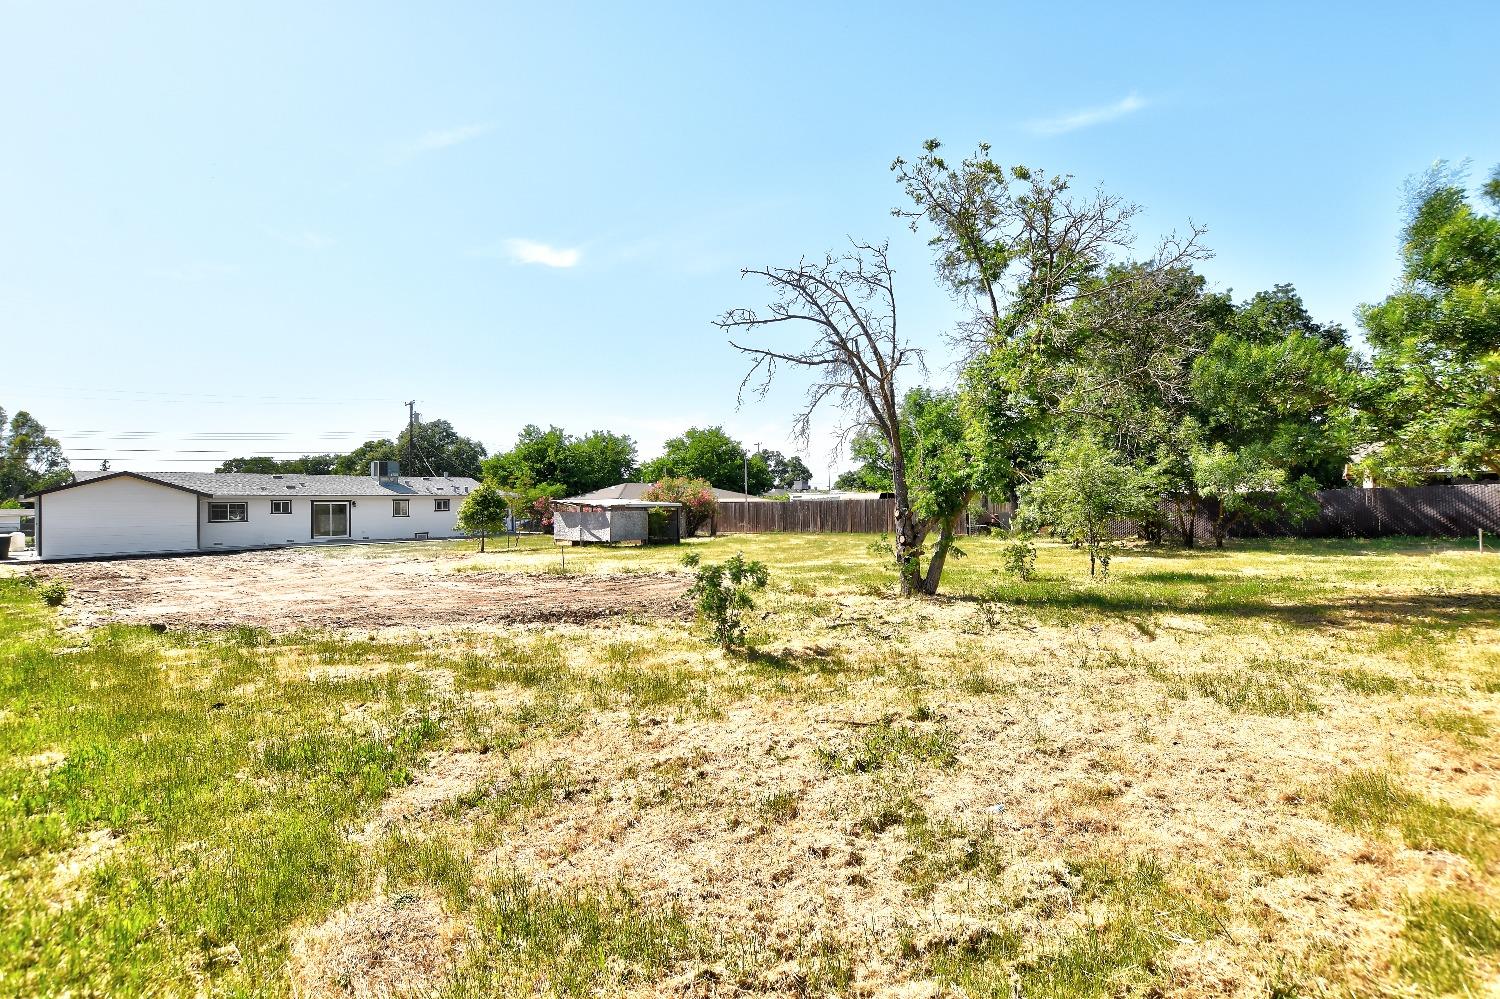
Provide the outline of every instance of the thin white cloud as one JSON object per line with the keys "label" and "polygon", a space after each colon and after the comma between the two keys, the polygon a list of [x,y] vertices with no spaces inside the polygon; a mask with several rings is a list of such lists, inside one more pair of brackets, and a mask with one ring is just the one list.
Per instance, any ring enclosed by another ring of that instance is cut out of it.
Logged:
{"label": "thin white cloud", "polygon": [[311,229],[297,230],[285,230],[266,225],[261,227],[263,232],[269,237],[292,246],[315,251],[326,249],[334,244],[335,240],[331,237]]}
{"label": "thin white cloud", "polygon": [[413,155],[445,149],[474,139],[491,131],[494,126],[488,123],[479,123],[448,129],[428,131],[408,147],[408,152]]}
{"label": "thin white cloud", "polygon": [[505,252],[511,261],[518,264],[535,264],[555,268],[570,268],[578,264],[582,256],[582,249],[557,247],[528,239],[512,238],[504,241]]}
{"label": "thin white cloud", "polygon": [[1149,102],[1132,92],[1122,99],[1110,105],[1083,109],[1048,118],[1033,120],[1027,123],[1027,128],[1034,133],[1042,135],[1058,135],[1119,119],[1145,108]]}
{"label": "thin white cloud", "polygon": [[147,266],[145,273],[151,278],[187,283],[198,283],[222,278],[236,274],[239,270],[236,265],[210,261],[201,261],[172,265]]}

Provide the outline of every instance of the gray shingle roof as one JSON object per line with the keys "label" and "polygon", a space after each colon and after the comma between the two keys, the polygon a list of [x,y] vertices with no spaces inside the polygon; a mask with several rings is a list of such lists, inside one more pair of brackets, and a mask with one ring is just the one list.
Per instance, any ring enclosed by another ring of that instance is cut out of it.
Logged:
{"label": "gray shingle roof", "polygon": [[[641,500],[647,490],[651,488],[652,483],[626,482],[568,498],[568,500]],[[766,501],[763,497],[749,496],[741,492],[712,488],[715,498],[721,502],[742,502],[747,499],[753,502]]]}
{"label": "gray shingle roof", "polygon": [[334,497],[357,496],[460,496],[478,487],[479,481],[465,477],[402,477],[391,479],[379,479],[369,476],[237,473],[213,473],[169,471],[142,474],[155,480],[218,496],[323,496]]}

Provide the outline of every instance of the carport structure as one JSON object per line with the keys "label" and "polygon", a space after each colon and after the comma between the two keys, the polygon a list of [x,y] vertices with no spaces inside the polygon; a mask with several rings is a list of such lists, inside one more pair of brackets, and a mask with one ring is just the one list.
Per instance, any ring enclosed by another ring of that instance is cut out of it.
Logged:
{"label": "carport structure", "polygon": [[553,502],[553,533],[555,541],[562,544],[679,543],[682,535],[682,504],[676,502],[626,499],[565,499]]}

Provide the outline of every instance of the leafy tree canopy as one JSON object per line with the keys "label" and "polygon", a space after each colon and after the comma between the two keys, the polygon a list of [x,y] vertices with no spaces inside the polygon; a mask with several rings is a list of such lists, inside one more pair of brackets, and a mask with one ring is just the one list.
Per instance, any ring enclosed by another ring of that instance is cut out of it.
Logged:
{"label": "leafy tree canopy", "polygon": [[535,425],[527,425],[519,434],[514,447],[487,460],[484,464],[485,474],[495,482],[508,488],[541,484],[557,484],[561,489],[560,495],[578,495],[633,479],[636,473],[637,451],[635,443],[630,437],[599,430],[577,439],[556,426],[543,430]]}
{"label": "leafy tree canopy", "polygon": [[[732,438],[720,427],[702,429],[694,427],[666,442],[664,454],[642,466],[641,475],[648,482],[670,477],[702,478],[718,489],[737,491],[744,490],[746,450],[742,444]],[[749,493],[762,494],[774,486],[774,479],[763,454],[757,454],[749,458]]]}
{"label": "leafy tree canopy", "polygon": [[481,442],[459,435],[449,421],[439,420],[417,422],[414,434],[410,427],[402,431],[396,440],[383,439],[368,441],[352,452],[337,459],[333,474],[350,475],[367,475],[372,461],[396,461],[400,463],[402,474],[408,476],[423,476],[428,475],[479,478],[483,475],[482,462],[488,452]]}
{"label": "leafy tree canopy", "polygon": [[893,487],[889,444],[879,432],[868,429],[861,429],[853,434],[849,442],[851,457],[859,463],[855,467],[841,474],[833,484],[840,490],[882,492],[890,491]]}
{"label": "leafy tree canopy", "polygon": [[0,499],[11,500],[67,481],[70,475],[69,464],[59,441],[48,434],[45,426],[26,411],[18,411],[7,420],[5,409],[0,406]]}
{"label": "leafy tree canopy", "polygon": [[1409,219],[1404,232],[1401,286],[1381,303],[1362,307],[1360,318],[1373,349],[1374,382],[1368,407],[1376,446],[1363,465],[1378,478],[1396,482],[1421,480],[1435,473],[1461,475],[1500,471],[1500,216],[1500,167],[1482,189],[1491,213],[1478,212],[1471,203],[1461,175],[1440,163],[1412,187]]}
{"label": "leafy tree canopy", "polygon": [[371,462],[399,460],[396,444],[388,439],[379,439],[366,442],[348,454],[339,457],[335,464],[334,474],[347,475],[368,475]]}
{"label": "leafy tree canopy", "polygon": [[466,496],[459,509],[456,524],[460,530],[472,535],[478,535],[481,540],[481,552],[485,551],[487,536],[504,532],[507,524],[507,516],[513,511],[505,495],[490,483],[484,482]]}
{"label": "leafy tree canopy", "polygon": [[778,451],[762,450],[758,455],[766,464],[771,476],[773,488],[790,490],[799,483],[804,482],[811,483],[812,473],[798,455],[787,457]]}
{"label": "leafy tree canopy", "polygon": [[1230,528],[1237,523],[1266,521],[1280,516],[1292,522],[1299,522],[1316,514],[1318,507],[1315,497],[1316,485],[1307,475],[1292,479],[1267,448],[1252,444],[1234,452],[1218,442],[1211,447],[1194,449],[1191,457],[1194,481],[1198,494],[1214,501],[1212,532],[1216,545],[1221,547]]}
{"label": "leafy tree canopy", "polygon": [[701,526],[717,514],[719,507],[711,486],[705,479],[669,476],[656,481],[643,495],[646,500],[681,503],[685,517],[684,536],[693,536]]}
{"label": "leafy tree canopy", "polygon": [[214,471],[225,473],[295,474],[321,475],[333,474],[342,456],[330,453],[317,455],[305,455],[298,458],[281,460],[266,456],[256,456],[228,459]]}

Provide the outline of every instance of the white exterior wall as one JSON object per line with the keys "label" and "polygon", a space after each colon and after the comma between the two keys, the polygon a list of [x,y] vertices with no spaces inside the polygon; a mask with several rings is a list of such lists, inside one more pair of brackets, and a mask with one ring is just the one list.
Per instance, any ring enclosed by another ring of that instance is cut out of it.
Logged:
{"label": "white exterior wall", "polygon": [[[350,540],[410,540],[423,531],[433,539],[461,536],[455,525],[463,496],[448,497],[450,508],[447,513],[434,511],[435,500],[445,498],[428,495],[414,495],[406,497],[359,496],[355,497],[291,497],[292,514],[274,514],[270,513],[272,497],[259,496],[249,497],[217,496],[212,500],[200,500],[198,514],[202,524],[202,547],[207,550],[279,545],[312,542],[312,502],[350,502]],[[208,523],[209,502],[243,502],[247,504],[247,521],[235,523]],[[393,497],[409,500],[410,517],[393,517]]]}
{"label": "white exterior wall", "polygon": [[644,509],[617,508],[597,511],[553,510],[553,532],[555,540],[585,543],[607,543],[627,541],[647,541],[649,533],[648,511]]}
{"label": "white exterior wall", "polygon": [[649,518],[648,511],[644,509],[616,509],[611,512],[610,540],[614,542],[629,541],[647,541],[649,534]]}
{"label": "white exterior wall", "polygon": [[36,501],[41,512],[41,536],[38,556],[44,559],[190,551],[198,549],[197,496],[189,492],[122,476],[41,495]]}
{"label": "white exterior wall", "polygon": [[602,511],[583,511],[555,509],[553,513],[553,532],[555,540],[578,542],[608,542],[609,538],[609,513]]}

